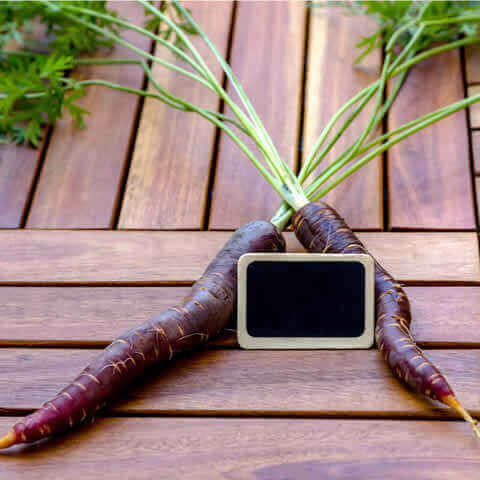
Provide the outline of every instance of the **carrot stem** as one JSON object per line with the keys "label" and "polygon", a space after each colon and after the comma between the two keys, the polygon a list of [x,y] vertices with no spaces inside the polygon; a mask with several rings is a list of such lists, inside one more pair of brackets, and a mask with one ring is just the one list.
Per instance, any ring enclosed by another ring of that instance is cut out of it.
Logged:
{"label": "carrot stem", "polygon": [[478,421],[471,416],[468,412],[460,403],[455,396],[449,395],[440,400],[457,412],[464,420],[470,424],[477,438],[480,438],[480,431],[477,426]]}
{"label": "carrot stem", "polygon": [[12,428],[6,435],[0,438],[0,449],[5,449],[10,447],[16,443],[17,443],[17,439],[15,431]]}

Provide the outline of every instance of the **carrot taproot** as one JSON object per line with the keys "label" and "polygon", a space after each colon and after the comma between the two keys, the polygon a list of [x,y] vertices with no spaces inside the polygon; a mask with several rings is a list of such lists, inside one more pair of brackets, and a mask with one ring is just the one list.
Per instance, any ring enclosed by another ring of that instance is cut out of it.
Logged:
{"label": "carrot taproot", "polygon": [[[410,331],[411,315],[408,297],[402,287],[379,263],[375,261],[376,328],[375,333],[376,345],[395,376],[402,380],[415,390],[450,407],[463,417],[472,427],[476,435],[480,438],[480,432],[477,427],[477,423],[458,401],[452,388],[444,376],[416,344]],[[304,247],[313,252],[355,254],[368,252],[364,246],[338,213],[324,202],[312,202],[297,211],[292,221],[296,236]]]}
{"label": "carrot taproot", "polygon": [[237,261],[244,253],[285,251],[285,242],[281,233],[273,224],[263,221],[255,221],[247,224],[237,230],[209,265],[203,275],[193,286],[190,294],[180,306],[171,308],[148,321],[125,332],[110,344],[80,375],[54,398],[44,403],[41,408],[18,422],[0,441],[0,448],[7,448],[15,444],[36,441],[55,433],[64,431],[77,425],[93,415],[111,401],[135,379],[144,373],[146,369],[171,359],[176,353],[188,350],[216,334],[227,324],[236,305]]}

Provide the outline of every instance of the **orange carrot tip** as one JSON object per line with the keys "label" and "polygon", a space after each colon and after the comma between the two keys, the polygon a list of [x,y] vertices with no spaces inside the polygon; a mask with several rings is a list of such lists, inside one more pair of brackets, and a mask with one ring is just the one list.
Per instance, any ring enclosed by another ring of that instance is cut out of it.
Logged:
{"label": "orange carrot tip", "polygon": [[480,431],[477,426],[478,421],[471,416],[454,396],[450,395],[442,399],[443,403],[449,406],[454,410],[460,415],[470,424],[474,432],[479,439],[480,437]]}
{"label": "orange carrot tip", "polygon": [[0,449],[4,449],[8,448],[18,442],[17,441],[16,435],[14,430],[12,429],[4,436],[0,438]]}

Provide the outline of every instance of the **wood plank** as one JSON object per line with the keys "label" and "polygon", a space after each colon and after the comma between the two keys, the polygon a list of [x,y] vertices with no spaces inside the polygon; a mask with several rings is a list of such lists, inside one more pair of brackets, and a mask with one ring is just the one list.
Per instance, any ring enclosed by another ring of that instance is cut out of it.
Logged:
{"label": "wood plank", "polygon": [[[119,228],[190,229],[202,229],[206,205],[210,166],[214,148],[215,130],[214,126],[194,113],[187,113],[174,110],[155,99],[147,99],[144,106],[119,223]],[[196,20],[225,57],[227,50],[232,6],[232,2],[197,2],[186,2]],[[191,80],[155,64],[152,70],[157,81],[170,92],[197,105],[214,110],[218,109],[219,101],[217,95]],[[218,79],[222,79],[221,68],[206,44],[197,36],[191,39]],[[159,45],[157,53],[162,58],[183,67],[187,64]]]}
{"label": "wood plank", "polygon": [[477,204],[477,208],[480,208],[480,178],[476,176],[475,181],[476,194]]}
{"label": "wood plank", "polygon": [[[469,108],[470,120],[470,124],[471,128],[480,128],[480,105],[477,103],[470,106]],[[468,87],[468,96],[478,95],[480,92],[480,85],[472,86]],[[472,133],[477,133],[476,131]]]}
{"label": "wood plank", "polygon": [[423,344],[440,344],[444,345],[465,344],[478,345],[480,341],[480,290],[476,287],[412,287],[405,287],[410,300],[412,312],[412,332],[415,338]]}
{"label": "wood plank", "polygon": [[471,131],[472,146],[473,162],[474,171],[475,175],[480,175],[480,131]]}
{"label": "wood plank", "polygon": [[473,45],[465,47],[466,75],[467,84],[480,83],[480,47],[477,45]]}
{"label": "wood plank", "polygon": [[[273,140],[281,156],[292,166],[296,164],[305,28],[305,5],[301,2],[292,1],[288,2],[239,2],[230,64]],[[209,229],[233,229],[251,220],[271,218],[279,203],[279,196],[254,167],[229,137],[221,134]],[[230,85],[228,90],[234,99],[238,99]],[[257,153],[252,141],[246,141],[247,145]]]}
{"label": "wood plank", "polygon": [[[176,304],[188,293],[190,287],[0,287],[0,321],[4,319],[0,335],[0,346],[46,345],[73,345],[104,346],[123,331]],[[413,321],[412,332],[419,343],[430,346],[480,346],[480,287],[437,287],[411,286],[406,288],[412,308]],[[213,346],[237,346],[235,334],[231,334],[215,340]]]}
{"label": "wood plank", "polygon": [[[0,473],[10,480],[22,479],[67,478],[98,479],[100,472],[103,479],[134,478],[140,480],[154,477],[187,480],[227,479],[232,480],[277,480],[296,479],[309,480],[326,479],[378,480],[389,478],[400,480],[438,480],[451,479],[474,480],[478,478],[478,442],[470,434],[466,425],[460,422],[360,420],[300,419],[236,419],[228,418],[206,419],[176,418],[107,418],[78,429],[74,433],[32,446],[20,446],[1,453]],[[7,429],[15,418],[0,418],[0,428]]]}
{"label": "wood plank", "polygon": [[60,344],[105,345],[123,331],[180,302],[190,292],[190,287],[74,287],[70,288],[60,287],[0,287],[0,319],[9,319],[2,323],[0,345],[10,344],[13,339],[16,343],[39,344],[51,343]]}
{"label": "wood plank", "polygon": [[[334,8],[314,8],[311,12],[310,43],[308,61],[307,84],[305,108],[305,135],[303,157],[305,161],[321,132],[333,114],[349,99],[378,78],[381,61],[379,49],[374,52],[358,67],[352,66],[359,53],[356,44],[365,36],[373,32],[374,25],[368,18],[346,15],[343,6]],[[383,228],[382,207],[382,179],[381,158],[371,162],[360,171],[337,187],[326,197],[327,201],[340,209],[348,224],[354,229],[379,229]],[[344,134],[335,147],[320,166],[322,170],[344,151],[349,145],[361,135],[373,110],[374,102],[370,104]]]}
{"label": "wood plank", "polygon": [[[199,351],[178,359],[164,369],[157,368],[146,377],[142,383],[129,391],[121,401],[112,406],[113,413],[187,415],[203,414],[214,415],[292,415],[329,416],[348,415],[363,416],[456,417],[447,408],[413,393],[394,378],[379,352],[375,350],[361,350],[253,351],[228,349]],[[1,348],[0,353],[0,410],[13,413],[36,408],[53,396],[99,354],[98,350]],[[480,373],[480,350],[429,350],[428,356],[450,380],[459,398],[477,416],[480,412],[480,399],[478,393],[478,380]]]}
{"label": "wood plank", "polygon": [[[37,149],[30,146],[10,144],[0,144],[0,228],[18,228],[22,226],[32,190],[35,186],[35,179],[42,157],[45,139],[45,135]],[[30,33],[26,32],[26,40],[36,45],[39,50],[46,50],[48,46],[46,31],[43,25],[36,23]],[[19,50],[19,45],[11,40],[6,46],[6,50]]]}
{"label": "wood plank", "polygon": [[[469,160],[469,145],[465,111],[461,111],[394,146],[389,152],[390,226],[394,229],[475,229],[475,224]],[[408,121],[465,97],[459,51],[450,51],[427,60],[416,66],[410,74],[389,115],[389,129],[393,129]]]}
{"label": "wood plank", "polygon": [[[200,276],[210,261],[231,235],[227,232],[123,231],[98,231],[2,230],[0,234],[0,265],[0,284],[27,283],[93,283],[167,283],[192,282]],[[480,268],[477,235],[469,232],[426,232],[422,233],[362,232],[359,237],[371,252],[399,281],[454,281],[465,282],[480,281]],[[303,251],[292,233],[288,232],[286,237],[289,251]]]}
{"label": "wood plank", "polygon": [[0,145],[0,228],[20,228],[31,190],[35,177],[37,166],[40,159],[41,149],[37,150],[27,146],[18,146],[12,144],[8,145]]}
{"label": "wood plank", "polygon": [[[27,228],[111,228],[116,207],[117,197],[125,166],[139,102],[139,97],[99,86],[92,86],[87,88],[87,95],[77,103],[93,113],[87,117],[87,127],[83,130],[79,130],[72,119],[67,115],[59,121],[54,129],[44,165],[28,219]],[[106,66],[98,65],[78,68],[73,74],[76,79],[99,78],[138,89],[142,87],[143,79],[143,72],[138,66],[132,65]],[[132,2],[119,3],[113,2],[112,8],[118,8],[122,16],[139,25],[144,23],[143,7]],[[137,46],[149,50],[150,40],[128,29],[123,34],[125,38]],[[110,57],[115,58],[138,58],[137,54],[124,47],[116,47]]]}

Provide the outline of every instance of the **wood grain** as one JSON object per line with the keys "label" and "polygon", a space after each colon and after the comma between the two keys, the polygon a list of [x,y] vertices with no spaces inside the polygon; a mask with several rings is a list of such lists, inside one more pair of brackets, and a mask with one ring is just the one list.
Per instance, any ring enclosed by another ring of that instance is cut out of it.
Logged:
{"label": "wood grain", "polygon": [[[305,5],[301,2],[291,1],[287,2],[239,2],[230,63],[232,68],[273,140],[281,156],[291,167],[296,163],[305,27]],[[278,195],[228,136],[221,134],[209,229],[234,229],[249,221],[261,218],[271,218],[280,201]],[[238,99],[230,85],[229,92],[234,100]],[[245,142],[256,153],[253,142]]]}
{"label": "wood grain", "polygon": [[[0,346],[19,346],[32,345],[105,346],[123,331],[178,303],[190,291],[188,287],[0,287]],[[430,346],[480,346],[480,287],[418,287],[412,286],[406,288],[412,308],[413,321],[412,332],[419,343]],[[235,334],[231,332],[208,344],[217,347],[238,347]]]}
{"label": "wood grain", "polygon": [[[394,229],[474,229],[475,225],[470,174],[468,134],[465,112],[461,111],[406,139],[391,149],[389,154],[390,226]],[[450,51],[427,60],[416,66],[410,74],[389,115],[389,129],[393,129],[408,121],[459,100],[464,97],[464,92],[459,51]]]}
{"label": "wood grain", "polygon": [[480,131],[471,131],[472,146],[473,162],[474,171],[475,175],[480,175]]}
{"label": "wood grain", "polygon": [[25,344],[60,344],[105,345],[123,331],[180,302],[191,291],[189,287],[6,287],[0,287],[0,345],[12,345],[11,340]]}
{"label": "wood grain", "polygon": [[[359,420],[304,419],[162,418],[107,418],[83,427],[68,435],[31,446],[20,446],[0,453],[0,473],[10,480],[24,479],[67,478],[98,479],[99,471],[103,479],[134,478],[140,480],[156,477],[174,480],[281,480],[291,479],[314,480],[321,479],[382,480],[389,477],[398,480],[441,480],[450,479],[475,480],[479,476],[478,443],[462,422]],[[7,429],[15,418],[0,418],[0,428]]]}
{"label": "wood grain", "polygon": [[[22,226],[32,190],[35,186],[35,178],[40,164],[48,130],[44,128],[44,136],[37,149],[26,145],[0,144],[0,228],[18,228]],[[40,50],[48,49],[47,35],[43,25],[35,23],[31,32],[24,32],[26,40],[35,45]],[[12,40],[5,46],[5,50],[18,50],[20,46]]]}
{"label": "wood grain", "polygon": [[[480,104],[476,103],[469,107],[470,121],[470,126],[473,128],[480,128]],[[471,96],[480,94],[480,85],[472,86],[468,87],[468,96]],[[475,133],[477,132],[472,132]]]}
{"label": "wood grain", "polygon": [[478,345],[480,341],[480,290],[476,287],[411,287],[405,289],[410,301],[413,321],[412,326],[412,332],[415,338],[424,344],[437,344],[448,345],[465,344]]}
{"label": "wood grain", "polygon": [[20,228],[35,176],[38,163],[40,159],[41,150],[36,150],[27,146],[18,146],[12,144],[8,145],[0,145],[0,228]]}
{"label": "wood grain", "polygon": [[[214,147],[215,127],[197,114],[177,111],[153,98],[146,100],[143,111],[119,221],[119,228],[190,229],[202,229],[204,221],[210,168]],[[224,56],[226,56],[233,2],[187,2],[195,19]],[[219,103],[217,95],[194,81],[156,64],[152,68],[156,80],[166,89],[176,95],[202,107],[217,110]],[[206,44],[198,36],[190,38],[217,78],[222,81],[222,69]],[[186,63],[167,51],[163,46],[158,46],[156,54],[162,58],[185,68]]]}
{"label": "wood grain", "polygon": [[[375,25],[365,17],[345,15],[344,7],[334,8],[314,8],[311,12],[310,36],[306,90],[305,115],[305,130],[303,160],[307,158],[321,132],[333,114],[350,98],[377,79],[381,62],[379,50],[374,51],[359,67],[352,66],[360,51],[355,46],[363,37],[373,32]],[[348,224],[354,229],[379,229],[383,228],[382,207],[382,174],[380,158],[371,162],[327,195],[326,200],[336,208],[340,209]],[[373,110],[373,99],[341,138],[335,147],[320,166],[322,170],[328,165],[361,135]]]}
{"label": "wood grain", "polygon": [[[77,102],[92,113],[86,118],[87,127],[81,131],[68,115],[57,123],[52,135],[45,162],[28,219],[27,228],[111,228],[120,185],[134,127],[139,100],[137,96],[99,86],[89,86],[85,97]],[[74,71],[73,77],[77,79],[98,78],[138,89],[143,87],[143,71],[136,65],[97,65],[80,67]],[[111,8],[119,10],[122,16],[139,25],[144,23],[143,8],[133,2],[112,2]],[[128,29],[123,34],[126,39],[137,46],[149,50],[150,40]],[[116,47],[108,57],[137,59],[138,55],[124,47]]]}
{"label": "wood grain", "polygon": [[[228,232],[122,231],[2,230],[0,234],[0,265],[0,284],[29,283],[93,283],[167,283],[192,282],[200,276],[210,261],[232,234]],[[477,235],[467,232],[448,232],[402,233],[362,232],[359,237],[370,251],[397,279],[405,281],[480,281],[480,272]],[[288,251],[303,251],[292,233],[286,233]]]}
{"label": "wood grain", "polygon": [[[413,393],[394,378],[379,352],[375,350],[354,350],[262,351],[226,349],[195,352],[147,375],[142,383],[129,390],[120,402],[112,406],[114,412],[135,414],[204,415],[310,415],[401,416],[420,417],[445,416],[456,417],[447,408]],[[1,348],[0,353],[0,409],[12,413],[36,408],[53,396],[99,354],[98,350]],[[451,381],[453,387],[465,406],[478,415],[480,411],[480,399],[478,393],[478,380],[480,373],[480,350],[428,350],[427,355]]]}
{"label": "wood grain", "polygon": [[476,198],[477,204],[477,208],[479,208],[480,206],[480,178],[476,176],[475,180]]}
{"label": "wood grain", "polygon": [[468,84],[476,83],[480,83],[480,47],[477,45],[473,45],[465,47],[465,59],[466,75],[466,79]]}

